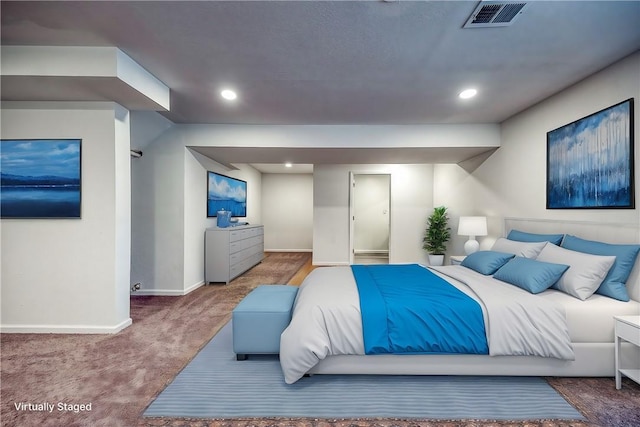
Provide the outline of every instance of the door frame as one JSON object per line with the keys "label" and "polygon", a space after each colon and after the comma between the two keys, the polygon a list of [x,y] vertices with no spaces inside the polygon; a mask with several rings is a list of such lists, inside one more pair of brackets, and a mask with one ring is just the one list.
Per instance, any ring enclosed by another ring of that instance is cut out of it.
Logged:
{"label": "door frame", "polygon": [[354,251],[355,231],[355,209],[354,205],[355,195],[355,183],[357,175],[383,175],[389,177],[388,196],[389,194],[389,208],[388,212],[389,218],[389,259],[391,259],[391,249],[392,223],[391,219],[392,211],[392,174],[387,172],[378,172],[380,171],[370,172],[365,171],[357,172],[350,171],[349,174],[349,231],[349,263],[350,265],[354,264],[355,250]]}

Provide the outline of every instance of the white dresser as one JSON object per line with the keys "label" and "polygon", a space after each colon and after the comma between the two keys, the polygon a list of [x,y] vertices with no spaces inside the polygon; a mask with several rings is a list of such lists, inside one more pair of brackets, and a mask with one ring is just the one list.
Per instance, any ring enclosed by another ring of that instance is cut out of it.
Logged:
{"label": "white dresser", "polygon": [[247,225],[224,228],[210,228],[205,231],[205,283],[218,282],[228,283],[234,278],[261,262],[264,257],[264,231],[262,225]]}

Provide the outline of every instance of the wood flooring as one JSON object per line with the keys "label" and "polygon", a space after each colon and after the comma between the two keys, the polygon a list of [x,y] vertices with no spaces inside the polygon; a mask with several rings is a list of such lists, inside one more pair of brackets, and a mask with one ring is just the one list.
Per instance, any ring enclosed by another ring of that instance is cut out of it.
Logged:
{"label": "wood flooring", "polygon": [[299,286],[309,273],[318,267],[312,264],[312,259],[310,258],[298,271],[288,282],[289,285]]}

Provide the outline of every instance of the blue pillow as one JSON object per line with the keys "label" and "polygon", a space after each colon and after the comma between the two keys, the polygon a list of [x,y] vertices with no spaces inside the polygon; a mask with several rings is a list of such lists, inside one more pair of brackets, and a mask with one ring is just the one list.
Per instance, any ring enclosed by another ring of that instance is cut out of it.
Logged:
{"label": "blue pillow", "polygon": [[511,259],[515,257],[514,254],[492,251],[478,251],[469,255],[462,261],[461,265],[484,275],[492,275],[501,267]]}
{"label": "blue pillow", "polygon": [[564,234],[542,234],[530,233],[517,230],[511,230],[508,235],[506,239],[524,242],[542,242],[547,241],[552,243],[556,245],[560,245],[561,241],[563,240]]}
{"label": "blue pillow", "polygon": [[619,244],[610,244],[601,242],[582,239],[571,235],[567,235],[562,243],[562,247],[575,251],[597,255],[615,256],[616,258],[608,273],[595,293],[599,294],[623,301],[628,301],[630,300],[626,286],[626,282],[633,268],[637,256],[640,251],[640,245],[629,244],[625,245]]}
{"label": "blue pillow", "polygon": [[550,263],[522,257],[515,257],[508,262],[495,273],[493,277],[497,279],[511,284],[517,286],[534,294],[540,293],[555,284],[569,267],[568,265]]}

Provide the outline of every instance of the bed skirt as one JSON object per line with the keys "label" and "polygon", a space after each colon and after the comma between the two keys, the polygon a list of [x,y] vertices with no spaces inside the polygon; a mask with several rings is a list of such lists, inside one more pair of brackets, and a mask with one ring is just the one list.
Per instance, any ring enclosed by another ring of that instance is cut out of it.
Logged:
{"label": "bed skirt", "polygon": [[[341,355],[329,356],[310,369],[309,374],[365,374],[388,375],[483,375],[528,376],[589,377],[613,377],[615,368],[614,363],[614,343],[578,343],[573,345],[576,360],[570,361],[532,356],[449,355]],[[640,352],[638,348],[628,343],[622,343],[622,366],[635,366],[640,358]]]}

